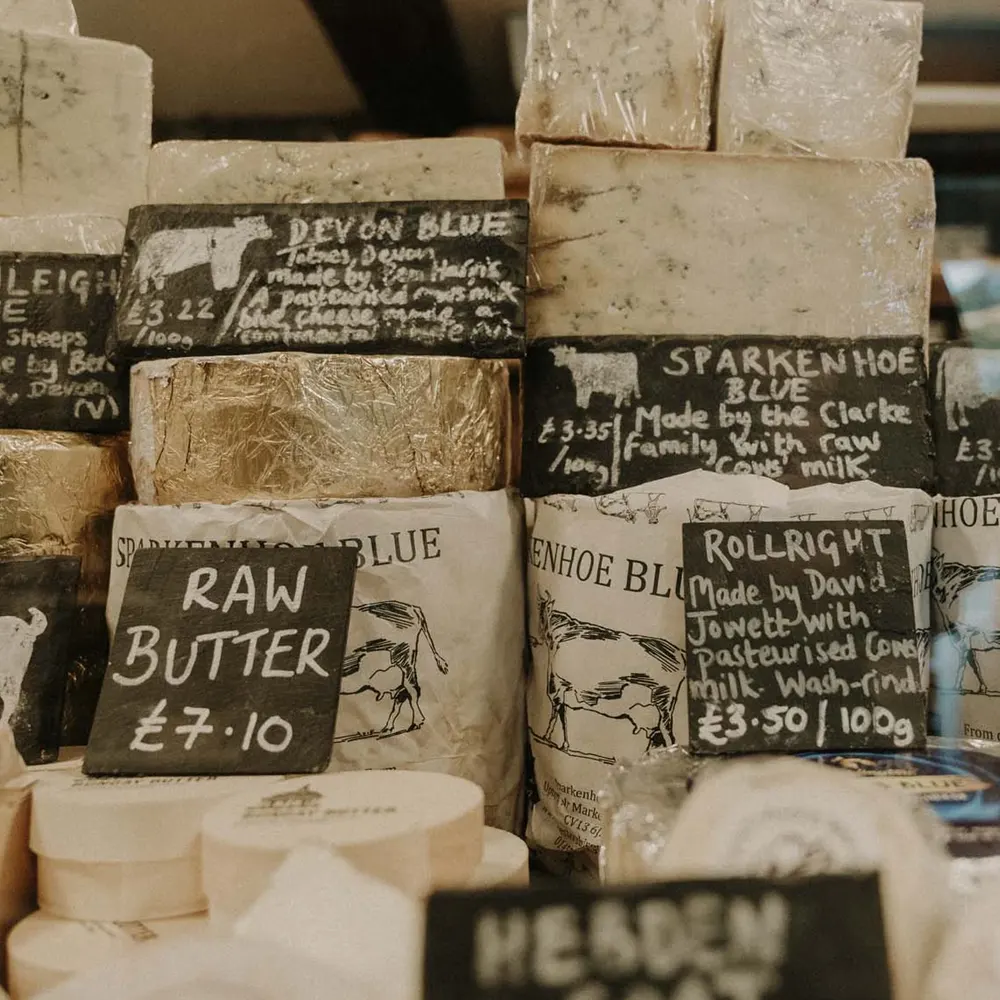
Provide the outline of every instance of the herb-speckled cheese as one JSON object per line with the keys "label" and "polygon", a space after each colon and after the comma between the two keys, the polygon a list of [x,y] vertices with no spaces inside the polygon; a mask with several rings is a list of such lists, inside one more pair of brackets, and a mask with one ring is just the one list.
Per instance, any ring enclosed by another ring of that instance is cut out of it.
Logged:
{"label": "herb-speckled cheese", "polygon": [[71,0],[0,0],[0,25],[4,30],[29,31],[59,34],[78,34],[78,25],[75,10]]}
{"label": "herb-speckled cheese", "polygon": [[0,37],[0,215],[83,213],[125,218],[130,207],[144,200],[152,117],[151,59],[138,48],[103,40],[40,34],[1,32]]}
{"label": "herb-speckled cheese", "polygon": [[718,119],[718,148],[722,151],[771,154],[813,154],[834,157],[900,158],[905,155],[920,62],[923,4],[893,0],[729,0],[725,13],[725,37],[721,62]]}
{"label": "herb-speckled cheese", "polygon": [[707,150],[710,141],[711,99],[717,49],[715,0],[531,0],[525,73],[517,115],[517,131],[522,140],[546,140]]}
{"label": "herb-speckled cheese", "polygon": [[156,204],[326,203],[426,200],[492,200],[504,198],[503,147],[496,139],[448,138],[375,142],[330,142],[176,141],[157,144],[152,151],[149,174],[148,202]]}
{"label": "herb-speckled cheese", "polygon": [[124,238],[124,224],[118,219],[105,216],[63,215],[41,215],[37,216],[0,217],[0,252],[11,253],[121,254]]}
{"label": "herb-speckled cheese", "polygon": [[579,148],[538,144],[533,148],[528,316],[528,337],[557,336],[646,335],[925,336],[928,325],[935,203],[931,168],[923,161],[836,160],[804,157],[767,157],[625,149]]}

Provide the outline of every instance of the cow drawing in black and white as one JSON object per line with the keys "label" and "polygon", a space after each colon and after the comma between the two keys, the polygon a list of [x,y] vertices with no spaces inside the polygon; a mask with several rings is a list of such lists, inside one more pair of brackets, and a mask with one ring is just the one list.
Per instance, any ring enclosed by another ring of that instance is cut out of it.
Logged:
{"label": "cow drawing in black and white", "polygon": [[[536,739],[567,754],[610,761],[614,759],[573,743],[568,727],[570,712],[587,712],[630,723],[633,734],[643,737],[642,751],[674,744],[674,712],[686,672],[684,653],[669,640],[626,632],[577,619],[556,608],[552,596],[543,591],[538,594],[538,637],[532,641],[536,649],[543,648],[546,659],[546,693],[551,709],[543,731],[531,730]],[[589,671],[596,669],[621,671],[616,678],[591,682]]]}
{"label": "cow drawing in black and white", "polygon": [[936,380],[936,393],[938,400],[943,402],[948,430],[955,432],[969,426],[968,412],[1000,397],[1000,360],[995,351],[986,349],[957,348],[944,351],[939,361]]}
{"label": "cow drawing in black and white", "polygon": [[156,290],[163,290],[166,277],[206,264],[210,266],[213,287],[218,291],[234,289],[238,285],[243,255],[252,242],[273,237],[274,233],[263,216],[237,218],[231,226],[165,230],[153,233],[142,244],[136,264],[136,273],[142,294],[148,292],[151,284]]}
{"label": "cow drawing in black and white", "polygon": [[588,409],[593,393],[602,394],[613,397],[615,407],[629,406],[634,398],[640,398],[637,360],[634,353],[579,353],[575,347],[555,346],[550,348],[555,366],[569,368],[574,384],[577,408]]}
{"label": "cow drawing in black and white", "polygon": [[[932,662],[936,685],[943,690],[992,695],[1000,695],[986,683],[979,661],[979,653],[1000,650],[1000,622],[997,617],[1000,606],[1000,566],[971,566],[960,563],[946,563],[941,552],[934,550],[932,558],[932,595],[938,626],[932,649]],[[978,685],[978,688],[965,688],[966,674],[970,668]]]}
{"label": "cow drawing in black and white", "polygon": [[[426,646],[441,674],[448,674],[448,664],[437,650],[423,611],[418,606],[400,601],[388,600],[352,606],[350,622],[351,633],[374,636],[356,645],[349,632],[349,651],[343,662],[340,693],[343,698],[366,691],[373,693],[377,703],[389,698],[389,710],[385,724],[374,732],[337,733],[336,743],[366,737],[383,737],[419,729],[426,720],[420,705],[421,690],[418,673],[422,650]],[[404,728],[396,728],[401,716],[410,723]]]}
{"label": "cow drawing in black and white", "polygon": [[10,725],[18,706],[24,680],[32,655],[37,638],[45,632],[48,622],[46,615],[36,608],[28,608],[28,621],[15,616],[0,616],[0,649],[3,659],[0,668],[0,725]]}
{"label": "cow drawing in black and white", "polygon": [[[647,522],[652,525],[658,524],[660,515],[669,509],[667,504],[663,502],[665,494],[610,494],[595,498],[595,506],[598,512],[604,515],[617,517],[635,524],[641,514]],[[647,499],[643,506],[633,506],[633,501],[637,502],[642,499]]]}
{"label": "cow drawing in black and white", "polygon": [[728,501],[718,501],[702,499],[696,499],[688,512],[689,518],[693,523],[712,522],[726,522],[737,521],[756,522],[761,521],[765,506],[758,504],[750,504]]}

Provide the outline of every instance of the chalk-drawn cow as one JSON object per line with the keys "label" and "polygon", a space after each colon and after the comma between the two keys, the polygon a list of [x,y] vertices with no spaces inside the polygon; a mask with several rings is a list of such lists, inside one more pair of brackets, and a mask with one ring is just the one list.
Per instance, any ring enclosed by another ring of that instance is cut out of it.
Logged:
{"label": "chalk-drawn cow", "polygon": [[[545,645],[547,652],[546,692],[552,709],[544,732],[535,736],[571,755],[592,756],[585,747],[571,746],[567,729],[568,711],[587,711],[613,719],[628,720],[635,734],[643,734],[646,749],[674,744],[673,715],[685,676],[685,654],[666,639],[634,634],[579,620],[555,608],[553,597],[540,591],[538,600],[540,645]],[[618,677],[593,684],[582,684],[569,675],[576,676],[588,659],[604,664],[612,663],[625,671]]]}
{"label": "chalk-drawn cow", "polygon": [[633,353],[578,354],[576,348],[564,346],[550,347],[555,366],[569,368],[573,380],[576,396],[576,406],[586,410],[589,406],[592,394],[597,393],[614,397],[614,407],[629,406],[633,397],[640,398],[637,358]]}
{"label": "chalk-drawn cow", "polygon": [[[391,700],[391,711],[384,726],[376,735],[390,735],[397,731],[395,727],[404,706],[409,706],[411,722],[406,732],[420,728],[426,719],[419,705],[421,691],[418,675],[418,664],[422,643],[426,643],[441,674],[448,674],[448,664],[437,650],[422,609],[415,605],[397,601],[383,601],[352,606],[350,622],[351,632],[374,636],[354,647],[344,659],[340,692],[343,697],[366,691],[372,692],[378,702],[387,697]],[[340,742],[358,738],[358,733],[345,733],[336,738]]]}
{"label": "chalk-drawn cow", "polygon": [[10,724],[13,715],[17,708],[25,675],[30,663],[36,639],[43,634],[48,624],[46,616],[37,608],[29,608],[29,621],[13,616],[0,616],[0,654],[3,658],[0,674],[0,724]]}
{"label": "chalk-drawn cow", "polygon": [[158,231],[147,238],[141,247],[136,266],[136,271],[142,293],[148,292],[151,282],[157,290],[163,290],[166,277],[205,264],[210,265],[213,287],[218,291],[235,288],[238,282],[243,255],[250,243],[274,236],[263,215],[236,219],[232,226]]}
{"label": "chalk-drawn cow", "polygon": [[1000,394],[1000,358],[991,350],[959,348],[947,350],[942,354],[938,367],[936,389],[938,399],[944,402],[947,426],[950,431],[956,431],[969,426],[968,411],[977,409]]}

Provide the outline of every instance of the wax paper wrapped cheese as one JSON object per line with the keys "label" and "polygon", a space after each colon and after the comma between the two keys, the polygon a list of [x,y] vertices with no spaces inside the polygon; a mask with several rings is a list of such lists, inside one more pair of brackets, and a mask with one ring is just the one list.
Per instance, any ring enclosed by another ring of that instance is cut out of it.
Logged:
{"label": "wax paper wrapped cheese", "polygon": [[725,335],[810,336],[927,336],[935,207],[932,172],[925,162],[715,155],[649,150],[600,149],[537,144],[533,147],[528,315],[528,337],[623,335],[670,335],[700,337]]}
{"label": "wax paper wrapped cheese", "polygon": [[71,0],[0,0],[0,25],[5,30],[27,31],[65,35],[78,35],[78,25],[75,10]]}
{"label": "wax paper wrapped cheese", "polygon": [[717,55],[716,0],[621,0],[617,3],[588,3],[577,0],[530,0],[528,11],[527,58],[516,123],[520,139],[707,150],[710,138],[712,89]]}
{"label": "wax paper wrapped cheese", "polygon": [[168,204],[319,203],[442,200],[492,200],[504,198],[503,148],[495,139],[449,138],[376,142],[325,142],[177,141],[156,144],[150,159],[148,202]]}
{"label": "wax paper wrapped cheese", "polygon": [[291,499],[320,497],[417,496],[459,490],[492,490],[509,483],[512,466],[512,404],[505,362],[456,358],[325,356],[285,353],[238,357],[195,358],[140,363],[133,368],[131,388],[131,461],[139,500],[144,503],[226,502],[251,498]]}
{"label": "wax paper wrapped cheese", "polygon": [[70,212],[103,214],[125,219],[131,206],[144,201],[152,118],[151,60],[137,48],[105,40],[2,31],[0,35],[0,63],[9,68],[4,100],[0,102],[0,215],[55,214]]}
{"label": "wax paper wrapped cheese", "polygon": [[[353,545],[359,557],[332,761],[333,769],[394,767],[445,771],[477,782],[485,791],[487,821],[512,830],[520,822],[524,736],[523,713],[523,652],[524,648],[521,503],[513,495],[499,491],[406,499],[387,499],[119,507],[115,519],[112,569],[108,603],[109,625],[115,628],[133,554],[146,547],[224,547]],[[386,669],[390,658],[413,669],[409,683],[400,671]]]}
{"label": "wax paper wrapped cheese", "polygon": [[920,60],[923,4],[897,0],[727,0],[720,72],[717,147],[724,152],[815,155],[835,157],[901,158],[906,152]]}
{"label": "wax paper wrapped cheese", "polygon": [[124,237],[124,226],[119,219],[106,216],[69,215],[35,215],[37,216],[0,217],[0,253],[54,253],[77,254],[121,254]]}

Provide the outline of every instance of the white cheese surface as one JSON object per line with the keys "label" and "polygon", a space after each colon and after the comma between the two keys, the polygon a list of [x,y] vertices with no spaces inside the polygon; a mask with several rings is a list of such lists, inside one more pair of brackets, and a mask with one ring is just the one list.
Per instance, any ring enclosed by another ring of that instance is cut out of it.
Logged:
{"label": "white cheese surface", "polygon": [[0,217],[0,252],[88,254],[121,254],[124,239],[124,224],[118,219],[105,216],[65,215],[40,215],[36,216]]}
{"label": "white cheese surface", "polygon": [[72,0],[0,0],[0,31],[27,31],[68,35],[78,35],[78,23]]}

